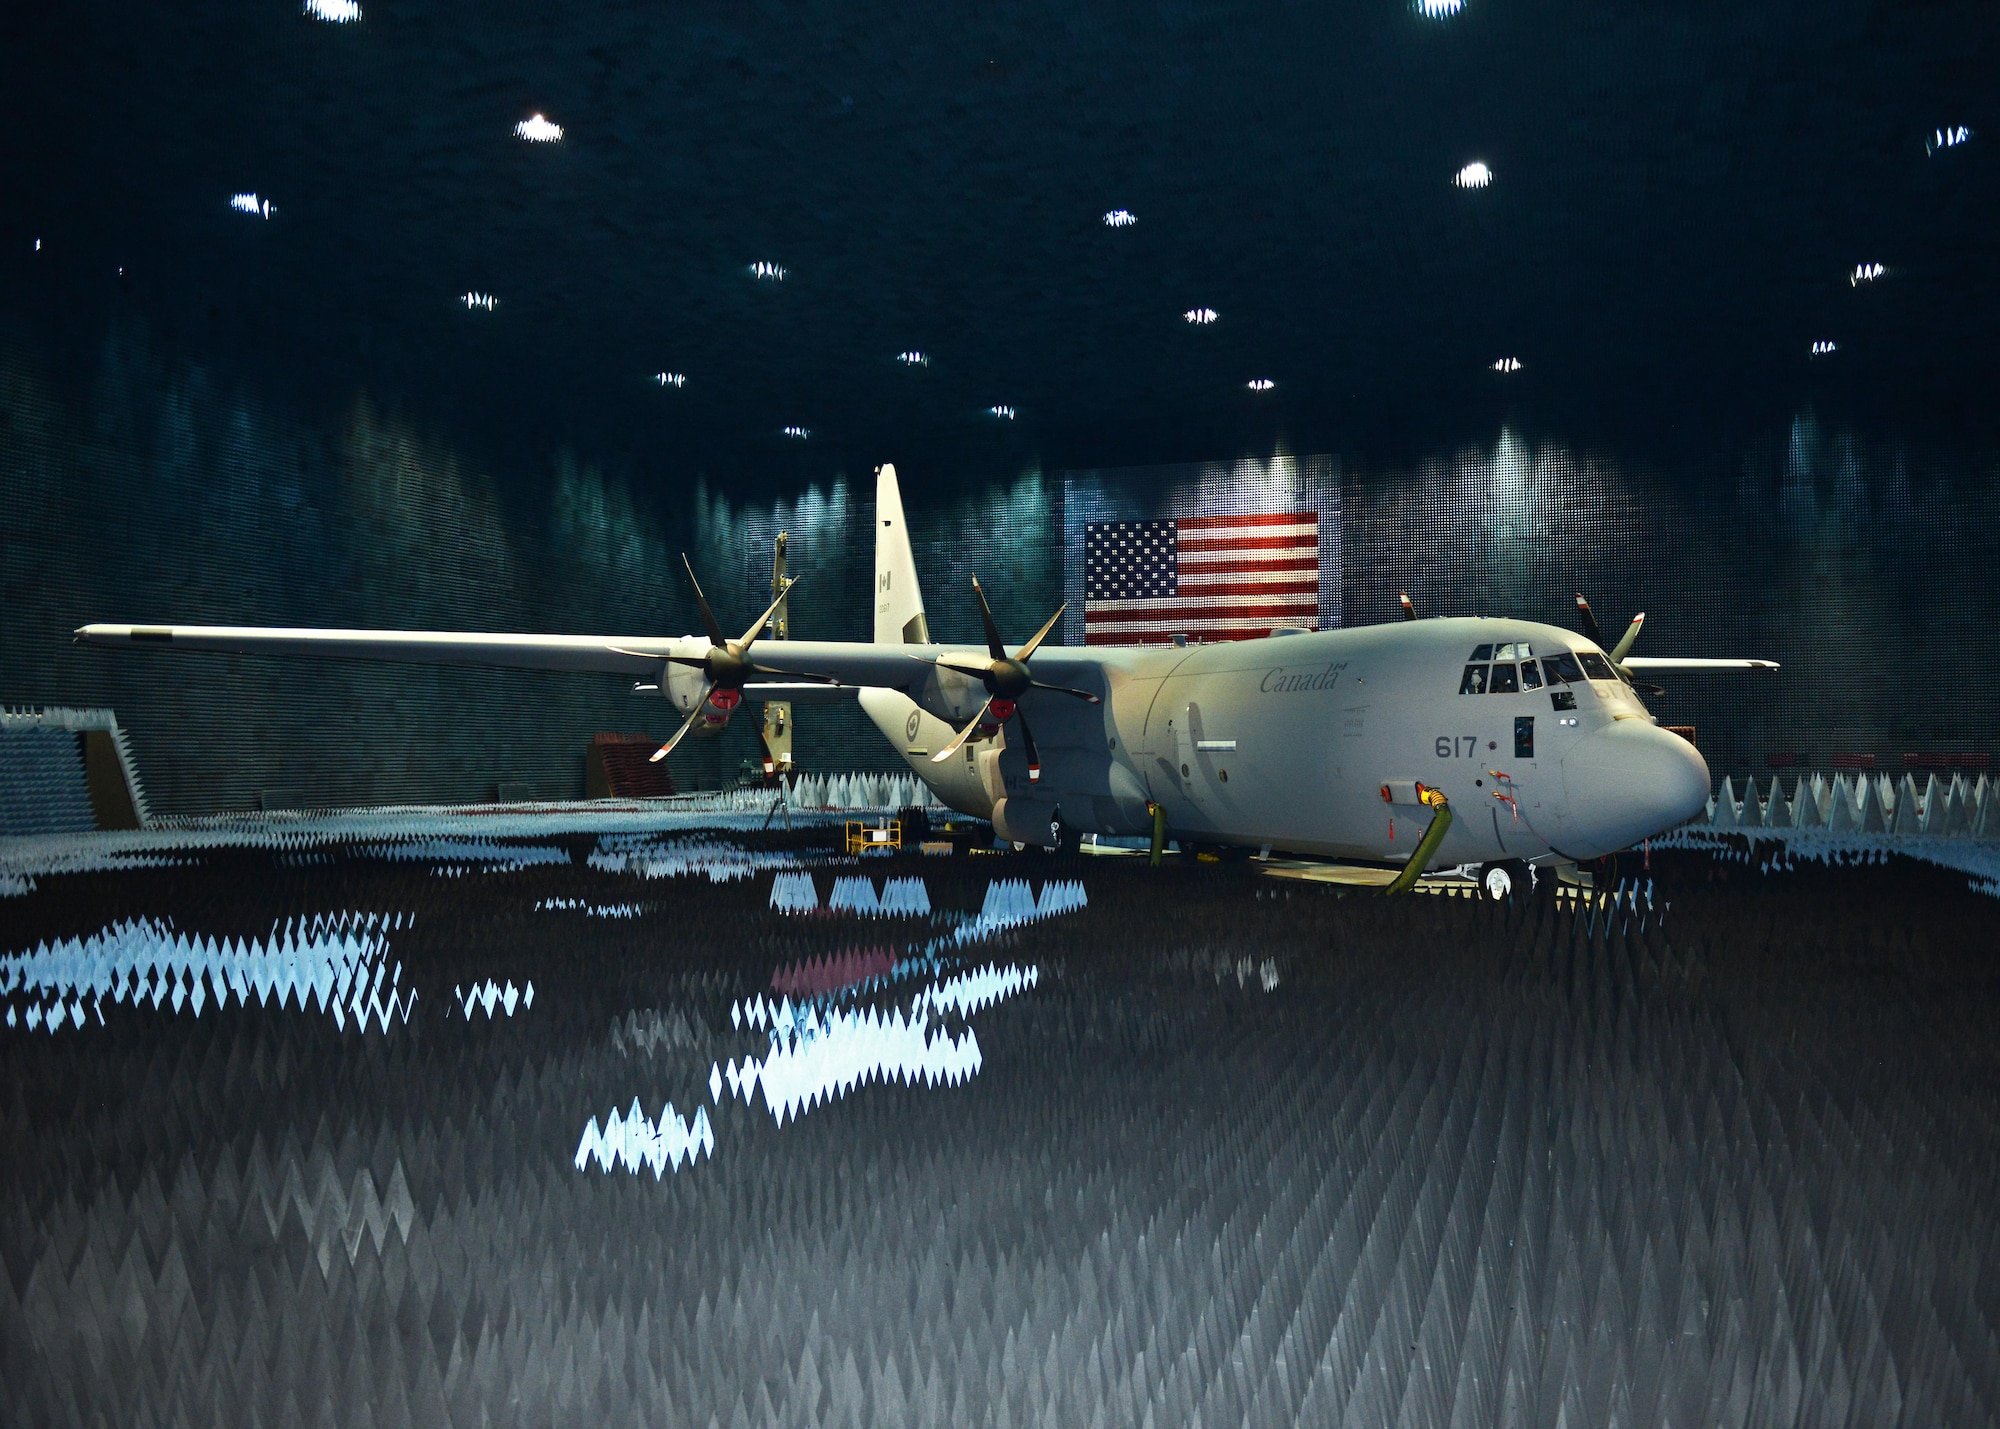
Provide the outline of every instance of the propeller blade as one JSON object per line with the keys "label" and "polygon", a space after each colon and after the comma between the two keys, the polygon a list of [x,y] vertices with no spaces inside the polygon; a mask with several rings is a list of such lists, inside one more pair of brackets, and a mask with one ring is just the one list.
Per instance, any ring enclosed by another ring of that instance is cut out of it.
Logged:
{"label": "propeller blade", "polygon": [[1058,686],[1038,681],[1031,681],[1032,688],[1065,694],[1085,701],[1094,705],[1103,703],[1099,696],[1074,688]]}
{"label": "propeller blade", "polygon": [[1632,647],[1646,619],[1645,612],[1639,612],[1633,619],[1616,646],[1609,653],[1609,658],[1614,665],[1621,663]]}
{"label": "propeller blade", "polygon": [[980,710],[966,726],[956,734],[950,743],[931,756],[931,763],[942,763],[956,753],[964,744],[985,718],[992,702],[990,696]]}
{"label": "propeller blade", "polygon": [[1016,653],[1015,660],[1025,661],[1031,657],[1061,618],[1066,610],[1066,603],[1056,611],[1039,631]]}
{"label": "propeller blade", "polygon": [[1400,592],[1399,599],[1404,620],[1411,621],[1418,619],[1414,604],[1406,592]]}
{"label": "propeller blade", "polygon": [[[973,656],[946,654],[925,662],[976,678],[982,678],[990,673],[990,662]],[[911,657],[920,659],[924,657]]]}
{"label": "propeller blade", "polygon": [[665,656],[666,662],[696,668],[706,669],[708,663],[705,657],[701,658],[674,656]]}
{"label": "propeller blade", "polygon": [[989,605],[975,575],[972,579],[972,584],[980,609],[984,629],[991,659],[1004,660],[1008,658],[1005,648]]}
{"label": "propeller blade", "polygon": [[1582,594],[1578,593],[1575,597],[1576,606],[1583,631],[1587,638],[1601,647],[1603,643],[1599,626],[1588,602]]}
{"label": "propeller blade", "polygon": [[1027,721],[1024,710],[1017,706],[1013,718],[1019,725],[1022,738],[1023,752],[1027,762],[1030,783],[1038,783],[1041,776],[1041,768],[1037,748]]}
{"label": "propeller blade", "polygon": [[707,702],[709,691],[704,689],[702,697],[673,736],[651,756],[649,762],[659,763],[677,746],[701,716]]}
{"label": "propeller blade", "polygon": [[784,581],[782,591],[745,634],[740,643],[741,650],[746,651],[757,640],[780,605],[785,601],[800,578],[794,577]]}
{"label": "propeller blade", "polygon": [[701,616],[712,645],[726,648],[728,643],[700,587],[687,556],[683,552],[683,563],[695,592]]}

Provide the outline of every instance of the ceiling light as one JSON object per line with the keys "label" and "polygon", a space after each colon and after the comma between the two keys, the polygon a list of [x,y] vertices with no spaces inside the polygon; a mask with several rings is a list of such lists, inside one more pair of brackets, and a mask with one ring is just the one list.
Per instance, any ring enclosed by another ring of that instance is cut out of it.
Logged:
{"label": "ceiling light", "polygon": [[1016,410],[1009,405],[1002,404],[994,406],[988,409],[989,413],[997,418],[1008,420],[1013,420],[1016,416]]}
{"label": "ceiling light", "polygon": [[1487,187],[1492,180],[1493,175],[1488,165],[1480,161],[1473,161],[1457,172],[1452,181],[1455,186],[1466,189],[1475,189]]}
{"label": "ceiling light", "polygon": [[1491,364],[1491,370],[1502,373],[1512,373],[1521,370],[1522,364],[1517,357],[1508,356],[1499,359]]}
{"label": "ceiling light", "polygon": [[1860,263],[1849,273],[1850,286],[1858,286],[1863,283],[1875,281],[1885,276],[1886,268],[1880,263]]}
{"label": "ceiling light", "polygon": [[306,15],[330,23],[346,23],[358,21],[361,17],[361,9],[356,0],[305,0],[303,10]]}
{"label": "ceiling light", "polygon": [[1464,0],[1415,0],[1415,7],[1418,13],[1427,18],[1437,19],[1446,18],[1459,13],[1464,8]]}
{"label": "ceiling light", "polygon": [[1265,378],[1251,379],[1246,385],[1250,391],[1263,392],[1271,390],[1275,384],[1271,379]]}
{"label": "ceiling light", "polygon": [[1197,308],[1186,311],[1183,315],[1186,322],[1193,325],[1207,325],[1218,321],[1218,315],[1213,309],[1205,308]]}
{"label": "ceiling light", "polygon": [[1106,212],[1103,217],[1103,222],[1107,227],[1119,228],[1134,225],[1137,221],[1135,216],[1128,210],[1120,208]]}
{"label": "ceiling light", "polygon": [[680,388],[685,385],[686,379],[684,374],[664,371],[653,375],[652,380],[662,387]]}
{"label": "ceiling light", "polygon": [[788,438],[799,440],[808,439],[811,435],[810,430],[800,426],[788,426],[783,429],[783,435]]}
{"label": "ceiling light", "polygon": [[491,312],[497,307],[497,298],[492,295],[473,291],[469,291],[459,297],[459,301],[469,310],[479,309]]}
{"label": "ceiling light", "polygon": [[783,266],[773,262],[760,261],[749,265],[749,271],[755,279],[777,282],[781,282],[787,277],[787,271]]}
{"label": "ceiling light", "polygon": [[897,360],[907,366],[928,366],[930,362],[928,355],[920,351],[910,350],[898,354]]}
{"label": "ceiling light", "polygon": [[561,141],[563,134],[562,127],[549,121],[539,112],[516,125],[515,134],[524,141],[540,143]]}
{"label": "ceiling light", "polygon": [[1926,152],[1934,154],[1943,149],[1956,147],[1970,141],[1973,132],[1966,126],[1960,125],[1937,129],[1926,141]]}
{"label": "ceiling light", "polygon": [[267,200],[263,200],[255,193],[237,193],[230,200],[230,206],[233,210],[268,220],[274,211],[274,206]]}
{"label": "ceiling light", "polygon": [[1837,351],[1837,344],[1830,340],[1818,340],[1813,343],[1811,349],[1811,355],[1815,357],[1829,355]]}

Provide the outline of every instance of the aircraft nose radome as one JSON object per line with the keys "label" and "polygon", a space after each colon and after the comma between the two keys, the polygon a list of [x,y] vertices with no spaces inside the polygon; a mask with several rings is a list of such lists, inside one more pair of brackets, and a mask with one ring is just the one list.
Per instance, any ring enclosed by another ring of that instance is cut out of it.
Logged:
{"label": "aircraft nose radome", "polygon": [[1708,767],[1697,749],[1677,736],[1639,721],[1620,721],[1587,737],[1564,759],[1564,783],[1568,806],[1569,843],[1583,846],[1564,850],[1578,857],[1592,857],[1619,850],[1683,824],[1705,812],[1710,789]]}

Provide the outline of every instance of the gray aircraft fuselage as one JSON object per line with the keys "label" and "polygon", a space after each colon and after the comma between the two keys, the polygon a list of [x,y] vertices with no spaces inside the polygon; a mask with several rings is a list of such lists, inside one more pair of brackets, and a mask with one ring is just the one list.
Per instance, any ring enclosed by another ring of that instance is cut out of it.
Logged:
{"label": "gray aircraft fuselage", "polygon": [[[1693,745],[1658,726],[1624,680],[1551,678],[1550,661],[1603,652],[1571,631],[1529,621],[1454,617],[1181,648],[1043,648],[1032,661],[1037,678],[1097,692],[1101,706],[1035,690],[1023,699],[1043,760],[1039,782],[1004,735],[968,744],[943,765],[930,759],[985,698],[977,682],[935,666],[909,691],[863,690],[862,705],[919,776],[954,810],[993,820],[1007,836],[1045,843],[1051,819],[1078,832],[1141,836],[1151,830],[1150,802],[1164,809],[1168,830],[1182,840],[1380,861],[1406,861],[1433,815],[1415,796],[1419,785],[1442,791],[1455,817],[1432,866],[1514,859],[1588,860],[1677,826],[1705,810],[1710,784],[1706,764]],[[921,661],[945,647],[909,649]]]}

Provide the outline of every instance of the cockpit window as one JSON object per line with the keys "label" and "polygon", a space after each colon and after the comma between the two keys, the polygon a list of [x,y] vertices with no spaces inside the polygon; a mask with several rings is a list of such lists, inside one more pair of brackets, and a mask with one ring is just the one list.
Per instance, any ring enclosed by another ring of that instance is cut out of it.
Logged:
{"label": "cockpit window", "polygon": [[1618,678],[1609,663],[1602,655],[1592,651],[1578,652],[1578,658],[1586,674],[1593,679],[1611,680]]}
{"label": "cockpit window", "polygon": [[1498,645],[1494,659],[1505,661],[1530,659],[1533,655],[1531,646],[1523,641]]}
{"label": "cockpit window", "polygon": [[1575,656],[1566,651],[1557,654],[1544,657],[1542,663],[1549,684],[1582,682],[1584,676]]}
{"label": "cockpit window", "polygon": [[1474,662],[1489,662],[1493,657],[1493,647],[1490,643],[1476,646],[1469,658]]}
{"label": "cockpit window", "polygon": [[1536,690],[1541,688],[1543,683],[1539,665],[1531,658],[1523,661],[1520,667],[1520,675],[1521,685],[1524,690]]}
{"label": "cockpit window", "polygon": [[1518,689],[1515,666],[1510,663],[1492,665],[1489,681],[1488,690],[1492,693],[1515,693]]}
{"label": "cockpit window", "polygon": [[1459,694],[1463,695],[1470,694],[1482,694],[1486,692],[1487,666],[1482,664],[1469,664],[1464,667]]}

